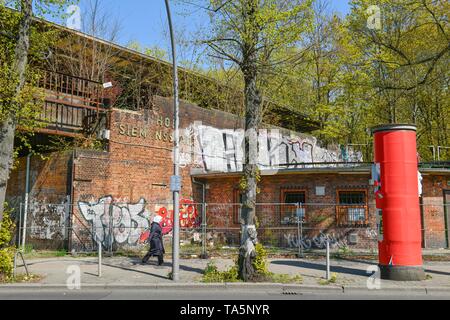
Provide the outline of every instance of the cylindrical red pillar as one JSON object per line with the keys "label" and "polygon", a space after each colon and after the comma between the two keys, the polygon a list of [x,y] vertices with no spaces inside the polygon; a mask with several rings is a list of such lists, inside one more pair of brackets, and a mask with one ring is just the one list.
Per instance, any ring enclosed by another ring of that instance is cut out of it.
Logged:
{"label": "cylindrical red pillar", "polygon": [[384,125],[373,128],[375,153],[375,162],[379,172],[379,180],[377,184],[376,199],[377,209],[381,210],[381,232],[379,244],[379,259],[382,279],[406,281],[416,281],[425,279],[422,256],[422,241],[419,190],[417,146],[416,139],[416,127],[411,125]]}

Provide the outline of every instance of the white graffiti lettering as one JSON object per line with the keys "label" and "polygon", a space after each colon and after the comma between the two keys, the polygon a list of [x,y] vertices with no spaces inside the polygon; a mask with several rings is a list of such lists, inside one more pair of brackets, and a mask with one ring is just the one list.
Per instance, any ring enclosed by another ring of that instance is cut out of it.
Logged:
{"label": "white graffiti lettering", "polygon": [[142,232],[148,229],[150,223],[149,216],[145,211],[146,203],[143,198],[136,204],[114,204],[112,196],[101,198],[97,203],[79,202],[78,205],[83,217],[92,224],[94,238],[105,246],[107,246],[114,242],[118,244],[125,244],[134,245],[137,243]]}
{"label": "white graffiti lettering", "polygon": [[300,246],[304,249],[308,250],[309,249],[326,249],[327,238],[328,239],[332,248],[336,248],[347,247],[347,242],[346,237],[339,237],[334,234],[328,234],[320,233],[317,237],[309,238],[306,236],[298,238],[296,235],[290,234],[285,234],[284,236],[287,243],[290,248],[297,248]]}
{"label": "white graffiti lettering", "polygon": [[[345,161],[358,162],[363,161],[362,153],[351,150],[344,150],[337,148],[331,150],[319,147],[316,138],[306,135],[292,132],[288,134],[277,129],[260,129],[257,134],[247,133],[251,141],[257,141],[257,151],[253,142],[251,151],[257,152],[258,165],[260,169],[271,170],[277,170],[281,167],[288,167],[308,163],[324,163]],[[203,125],[200,121],[195,123],[182,131],[181,153],[180,157],[182,166],[198,166],[209,172],[233,172],[242,171],[243,163],[245,131],[241,129],[234,130],[217,128]]]}

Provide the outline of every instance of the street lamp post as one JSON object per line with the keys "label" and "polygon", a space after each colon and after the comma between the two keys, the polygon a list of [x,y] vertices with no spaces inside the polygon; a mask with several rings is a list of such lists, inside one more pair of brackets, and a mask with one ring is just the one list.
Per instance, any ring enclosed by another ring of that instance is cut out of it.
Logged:
{"label": "street lamp post", "polygon": [[179,163],[179,103],[178,80],[175,40],[170,9],[169,0],[165,0],[168,21],[170,32],[172,52],[173,68],[174,105],[174,149],[173,153],[174,165],[174,175],[171,179],[171,190],[173,193],[173,212],[174,216],[173,221],[173,241],[172,264],[172,280],[176,282],[179,281],[179,251],[180,229],[179,216],[181,183]]}

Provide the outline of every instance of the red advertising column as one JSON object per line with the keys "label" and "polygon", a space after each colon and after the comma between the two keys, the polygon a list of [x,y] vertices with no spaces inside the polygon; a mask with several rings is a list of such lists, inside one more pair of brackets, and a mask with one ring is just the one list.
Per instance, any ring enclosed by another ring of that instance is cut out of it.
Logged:
{"label": "red advertising column", "polygon": [[382,279],[405,281],[416,281],[425,279],[425,273],[423,268],[421,222],[419,194],[418,163],[416,137],[416,127],[411,125],[384,125],[373,128],[375,153],[374,180],[376,195],[377,212],[379,224],[379,260]]}

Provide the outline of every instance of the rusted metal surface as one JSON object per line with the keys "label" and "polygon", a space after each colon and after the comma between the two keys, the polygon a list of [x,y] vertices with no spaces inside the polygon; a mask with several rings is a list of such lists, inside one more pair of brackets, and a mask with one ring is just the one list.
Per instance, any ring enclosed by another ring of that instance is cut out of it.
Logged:
{"label": "rusted metal surface", "polygon": [[40,133],[70,137],[81,137],[87,134],[93,133],[93,129],[97,126],[101,118],[105,116],[107,111],[103,104],[104,98],[104,90],[101,83],[46,70],[41,70],[41,77],[38,83],[38,87],[44,89],[45,98],[41,113],[37,120],[45,124],[44,128],[37,128],[33,131]]}

